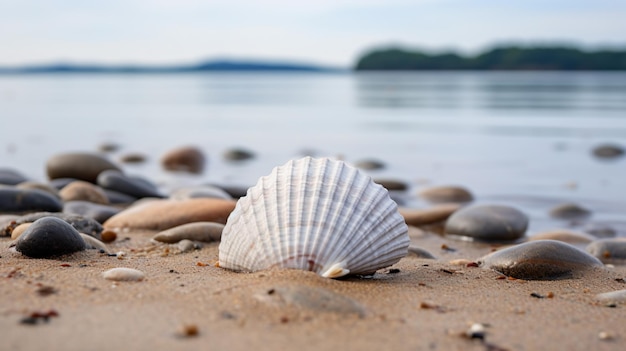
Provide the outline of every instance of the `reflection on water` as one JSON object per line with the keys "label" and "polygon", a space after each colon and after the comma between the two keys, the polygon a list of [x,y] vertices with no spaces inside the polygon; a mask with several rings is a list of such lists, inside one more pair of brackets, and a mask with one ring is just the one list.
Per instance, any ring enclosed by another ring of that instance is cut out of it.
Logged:
{"label": "reflection on water", "polygon": [[626,74],[621,72],[600,73],[526,72],[441,72],[437,73],[423,72],[402,72],[384,73],[359,73],[356,78],[359,105],[366,107],[394,108],[454,109],[543,110],[610,110],[626,112]]}

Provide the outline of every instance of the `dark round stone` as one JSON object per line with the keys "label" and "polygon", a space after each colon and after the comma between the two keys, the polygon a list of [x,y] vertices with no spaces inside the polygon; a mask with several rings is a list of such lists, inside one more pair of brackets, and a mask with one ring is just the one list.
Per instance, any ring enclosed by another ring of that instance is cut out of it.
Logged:
{"label": "dark round stone", "polygon": [[599,158],[614,158],[622,156],[625,152],[623,147],[619,145],[611,144],[605,144],[594,147],[592,151],[593,155]]}
{"label": "dark round stone", "polygon": [[129,204],[133,203],[137,200],[138,200],[136,197],[116,191],[107,189],[103,189],[107,197],[110,204]]}
{"label": "dark round stone", "polygon": [[576,204],[572,203],[565,203],[555,207],[550,210],[550,216],[554,218],[560,219],[571,220],[580,220],[585,219],[591,216],[591,211]]}
{"label": "dark round stone", "polygon": [[529,280],[549,280],[573,277],[584,270],[595,267],[600,267],[604,266],[598,259],[571,245],[559,241],[549,240],[539,240],[521,244],[494,252],[477,261],[482,267],[489,268],[511,277]]}
{"label": "dark round stone", "polygon": [[7,168],[0,168],[0,184],[9,185],[16,185],[23,182],[27,181],[28,179],[23,175],[19,172],[15,170]]}
{"label": "dark round stone", "polygon": [[603,262],[606,263],[626,263],[626,238],[615,238],[613,239],[603,239],[592,242],[586,247],[586,251]]}
{"label": "dark round stone", "polygon": [[17,213],[33,211],[46,211],[57,212],[62,210],[62,202],[53,195],[45,191],[37,189],[22,189],[6,186],[8,187],[0,187],[0,212],[9,213]]}
{"label": "dark round stone", "polygon": [[227,160],[232,161],[241,161],[250,159],[254,158],[255,154],[251,151],[239,148],[235,148],[227,150],[223,153],[223,157]]}
{"label": "dark round stone", "polygon": [[92,218],[100,223],[104,223],[107,219],[120,212],[122,210],[120,208],[104,205],[96,204],[91,202],[85,201],[70,201],[65,203],[63,209],[63,213],[70,214],[79,215],[85,217]]}
{"label": "dark round stone", "polygon": [[528,225],[528,217],[520,211],[512,207],[499,205],[475,205],[462,208],[451,215],[446,222],[445,229],[446,234],[461,236],[475,240],[482,241],[511,241],[521,238],[524,234]]}
{"label": "dark round stone", "polygon": [[38,258],[47,258],[72,253],[86,249],[86,245],[79,232],[66,222],[60,219],[53,217],[44,217],[34,222],[19,238],[16,244],[16,250],[29,257]]}
{"label": "dark round stone", "polygon": [[99,174],[106,170],[120,170],[117,166],[107,159],[97,154],[85,153],[67,153],[54,156],[48,160],[46,166],[49,179],[64,178],[73,178],[90,182],[95,183]]}
{"label": "dark round stone", "polygon": [[389,191],[404,191],[408,189],[408,184],[402,181],[390,179],[374,179],[374,181],[378,184],[382,185],[384,187]]}
{"label": "dark round stone", "polygon": [[159,192],[155,185],[144,179],[136,177],[129,177],[117,171],[104,171],[97,177],[97,184],[106,189],[117,191],[137,198],[152,197],[162,198],[163,196]]}

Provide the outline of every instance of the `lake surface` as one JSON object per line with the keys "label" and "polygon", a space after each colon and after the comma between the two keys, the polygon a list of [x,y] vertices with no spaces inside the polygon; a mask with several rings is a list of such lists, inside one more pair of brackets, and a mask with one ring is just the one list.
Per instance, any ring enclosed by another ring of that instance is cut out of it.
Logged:
{"label": "lake surface", "polygon": [[[331,74],[293,73],[220,73],[149,75],[97,75],[65,74],[37,75],[0,75],[0,121],[4,132],[0,146],[0,167],[16,168],[34,179],[45,180],[45,161],[56,153],[81,150],[96,151],[102,142],[116,142],[122,148],[109,156],[114,160],[129,152],[146,154],[149,160],[143,165],[124,165],[127,173],[147,176],[165,188],[207,182],[236,185],[252,185],[275,166],[305,154],[340,157],[349,162],[372,158],[386,162],[386,169],[370,173],[375,178],[391,178],[408,182],[412,189],[402,196],[406,205],[414,207],[427,206],[415,194],[422,188],[438,185],[462,185],[474,192],[478,202],[511,204],[532,216],[530,232],[559,227],[582,229],[592,226],[609,226],[626,236],[626,157],[613,160],[598,160],[591,155],[592,147],[604,143],[615,143],[626,147],[626,73],[498,72],[424,72],[420,73],[335,73]],[[171,148],[193,144],[205,150],[210,162],[202,176],[182,176],[161,171],[159,157]],[[590,222],[572,223],[549,219],[548,209],[564,202],[574,202],[593,211]],[[239,164],[223,161],[222,152],[233,147],[249,149],[258,155],[253,160]]]}

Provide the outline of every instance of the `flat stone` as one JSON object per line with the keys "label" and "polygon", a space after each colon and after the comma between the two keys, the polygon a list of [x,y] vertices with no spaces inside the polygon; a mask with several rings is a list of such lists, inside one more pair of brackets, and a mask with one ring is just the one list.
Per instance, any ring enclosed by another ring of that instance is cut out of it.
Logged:
{"label": "flat stone", "polygon": [[516,240],[523,237],[528,225],[528,217],[520,211],[512,207],[499,205],[474,205],[460,209],[451,215],[447,221],[444,229],[446,234],[464,237],[472,240],[497,242],[498,241],[509,241]]}
{"label": "flat stone", "polygon": [[16,185],[20,183],[28,181],[27,177],[20,173],[19,171],[7,168],[0,168],[0,184],[7,185]]}
{"label": "flat stone", "polygon": [[220,241],[222,232],[225,224],[214,222],[196,222],[181,225],[169,229],[156,234],[152,239],[156,241],[167,243],[176,243],[182,240],[188,240],[204,242],[213,242]]}
{"label": "flat stone", "polygon": [[399,208],[399,212],[404,218],[407,225],[417,226],[437,223],[445,220],[456,211],[461,208],[462,205],[458,204],[442,204],[424,209],[417,209]]}
{"label": "flat stone", "polygon": [[105,193],[110,204],[131,204],[138,200],[136,197],[116,191],[107,189],[103,189]]}
{"label": "flat stone", "polygon": [[149,181],[143,178],[127,176],[118,171],[104,171],[97,177],[97,184],[106,189],[116,191],[136,198],[151,197],[155,197],[159,198],[163,197],[158,190],[156,186]]}
{"label": "flat stone", "polygon": [[29,257],[38,258],[48,258],[80,251],[87,248],[84,241],[76,229],[66,222],[58,218],[52,217],[44,217],[34,222],[18,239],[15,247],[17,251]]}
{"label": "flat stone", "polygon": [[108,199],[106,195],[103,190],[99,187],[91,183],[83,181],[78,180],[69,184],[59,191],[59,195],[63,201],[86,201],[99,204],[108,204]]}
{"label": "flat stone", "polygon": [[571,245],[559,241],[549,240],[538,240],[517,245],[494,252],[478,260],[479,266],[495,270],[509,277],[528,280],[551,280],[575,277],[586,269],[604,266],[598,259]]}
{"label": "flat stone", "polygon": [[100,223],[104,223],[108,219],[122,210],[116,207],[92,203],[93,202],[81,201],[69,201],[64,204],[63,209],[63,213],[77,215],[94,219],[95,220]]}
{"label": "flat stone", "polygon": [[458,186],[439,186],[435,187],[432,187],[421,190],[417,195],[429,202],[434,203],[465,203],[473,201],[473,195],[466,189],[462,187]]}
{"label": "flat stone", "polygon": [[23,223],[15,227],[11,233],[11,239],[14,240],[18,239],[28,228],[33,223]]}
{"label": "flat stone", "polygon": [[89,235],[81,233],[79,233],[81,237],[84,241],[87,249],[93,249],[101,251],[108,254],[110,253],[107,246],[101,241]]}
{"label": "flat stone", "polygon": [[98,150],[102,152],[112,152],[116,151],[120,149],[120,145],[114,142],[104,142],[98,146]]}
{"label": "flat stone", "polygon": [[408,249],[408,252],[407,257],[413,256],[414,257],[425,259],[435,259],[436,257],[426,250],[420,247],[412,245],[410,245]]}
{"label": "flat stone", "polygon": [[236,201],[220,199],[199,198],[179,201],[173,200],[154,200],[133,206],[123,211],[112,217],[103,224],[106,229],[124,228],[139,229],[164,230],[184,224],[195,222],[201,222],[205,221],[225,224],[229,215],[235,207]]}
{"label": "flat stone", "polygon": [[591,242],[586,248],[587,252],[605,263],[620,264],[626,264],[626,238],[610,238],[608,239],[602,239]]}
{"label": "flat stone", "polygon": [[104,279],[115,281],[141,281],[145,279],[145,275],[143,272],[136,269],[123,267],[116,267],[118,268],[113,268],[106,271],[102,274]]}
{"label": "flat stone", "polygon": [[587,218],[591,216],[591,211],[576,204],[572,203],[564,203],[566,204],[561,204],[551,209],[549,213],[551,217],[559,219],[572,220],[582,220]]}
{"label": "flat stone", "polygon": [[50,185],[58,191],[62,189],[69,184],[73,182],[78,180],[79,179],[71,178],[57,178],[55,179],[51,179],[49,183]]}
{"label": "flat stone", "polygon": [[171,150],[164,154],[161,159],[161,164],[165,170],[176,171],[180,171],[199,174],[203,172],[205,165],[206,159],[203,152],[198,148],[189,146],[187,147],[182,147]]}
{"label": "flat stone", "polygon": [[529,241],[544,240],[555,240],[571,244],[584,244],[589,243],[597,239],[593,236],[583,232],[576,232],[565,229],[556,229],[552,230],[538,233],[533,235],[528,238]]}
{"label": "flat stone", "polygon": [[86,181],[92,183],[96,183],[97,177],[102,171],[109,170],[120,170],[117,166],[107,159],[97,154],[87,153],[65,153],[51,157],[46,164],[47,174],[50,179],[63,178],[73,178]]}
{"label": "flat stone", "polygon": [[34,181],[26,181],[16,185],[16,188],[21,189],[27,190],[32,189],[36,189],[48,192],[49,193],[55,197],[60,199],[59,193],[57,189],[52,186],[48,184],[38,182]]}
{"label": "flat stone", "polygon": [[365,170],[380,170],[385,168],[385,163],[381,161],[373,159],[364,159],[356,162],[354,165],[358,168]]}
{"label": "flat stone", "polygon": [[603,293],[597,294],[594,299],[600,302],[609,304],[610,303],[622,304],[626,303],[626,289],[624,290],[620,290]]}
{"label": "flat stone", "polygon": [[249,186],[237,185],[213,185],[223,190],[227,193],[234,199],[238,199],[246,195],[249,188]]}
{"label": "flat stone", "polygon": [[51,194],[45,191],[37,189],[21,189],[11,186],[0,186],[0,213],[19,213],[37,211],[46,211],[57,212],[62,210],[62,204],[60,200]]}
{"label": "flat stone", "polygon": [[123,163],[137,164],[146,162],[147,158],[145,155],[137,153],[127,153],[129,154],[122,155],[119,160]]}

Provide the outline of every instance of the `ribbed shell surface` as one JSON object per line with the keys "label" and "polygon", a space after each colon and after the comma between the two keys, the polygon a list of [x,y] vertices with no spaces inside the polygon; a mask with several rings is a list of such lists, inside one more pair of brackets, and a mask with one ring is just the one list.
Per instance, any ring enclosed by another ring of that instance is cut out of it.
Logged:
{"label": "ribbed shell surface", "polygon": [[316,159],[305,157],[274,168],[270,175],[263,177],[237,203],[224,228],[219,249],[219,266],[228,269],[251,272],[277,267],[314,271],[325,277],[335,278],[350,274],[372,274],[377,270],[394,264],[407,254],[409,244],[408,229],[402,216],[398,213],[396,203],[390,198],[386,189],[372,181],[369,176],[343,162],[325,158]]}

